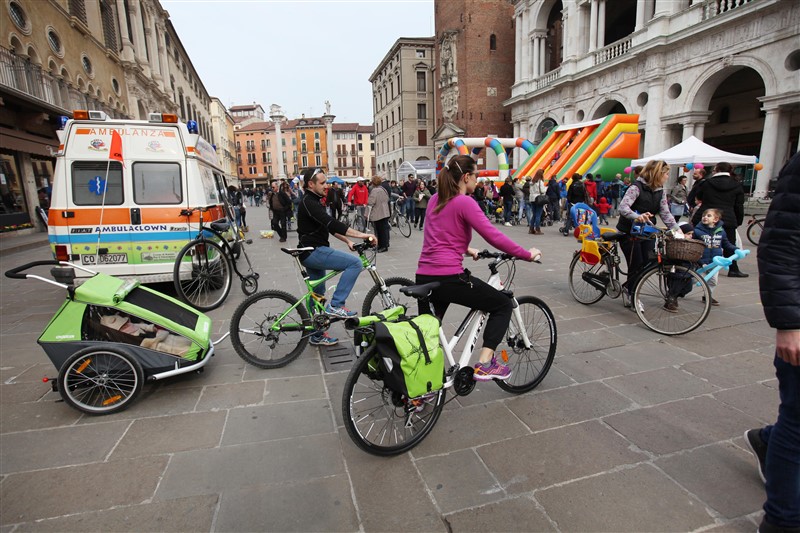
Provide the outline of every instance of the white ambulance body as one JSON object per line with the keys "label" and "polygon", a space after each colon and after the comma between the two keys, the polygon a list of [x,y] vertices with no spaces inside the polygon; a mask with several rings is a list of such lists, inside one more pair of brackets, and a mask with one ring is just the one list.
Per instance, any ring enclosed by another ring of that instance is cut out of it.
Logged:
{"label": "white ambulance body", "polygon": [[[151,113],[148,121],[110,119],[101,111],[75,111],[75,119],[66,121],[63,129],[58,132],[61,143],[57,157],[48,222],[49,241],[56,259],[72,261],[115,276],[135,277],[144,282],[172,282],[175,256],[198,233],[199,212],[187,217],[179,215],[182,209],[203,206],[213,207],[204,214],[204,224],[226,218],[224,201],[225,179],[213,147],[196,133],[196,125],[179,123],[174,115]],[[109,158],[113,130],[121,136],[123,164]]]}

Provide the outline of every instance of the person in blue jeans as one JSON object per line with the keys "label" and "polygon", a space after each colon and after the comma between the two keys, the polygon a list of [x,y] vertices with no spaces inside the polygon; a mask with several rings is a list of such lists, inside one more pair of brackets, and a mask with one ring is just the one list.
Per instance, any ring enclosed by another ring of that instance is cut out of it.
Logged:
{"label": "person in blue jeans", "polygon": [[[310,168],[303,172],[304,185],[306,193],[302,197],[297,213],[299,248],[314,248],[304,252],[299,257],[311,280],[319,279],[325,276],[327,270],[343,271],[329,303],[325,308],[326,315],[342,318],[347,318],[358,315],[345,307],[345,302],[353,288],[359,275],[363,268],[360,260],[357,256],[330,248],[329,234],[346,243],[352,251],[353,243],[348,237],[372,239],[379,244],[373,235],[360,232],[331,217],[321,203],[321,199],[326,195],[326,177],[322,168]],[[339,340],[325,333],[316,333],[309,338],[312,345],[335,345]],[[325,295],[325,283],[315,287],[315,293],[321,296]]]}
{"label": "person in blue jeans", "polygon": [[780,401],[777,420],[774,425],[745,431],[745,441],[757,458],[759,472],[766,488],[766,501],[763,507],[765,513],[758,530],[762,533],[784,532],[800,532],[800,253],[800,154],[795,154],[779,174],[775,195],[768,211],[758,249],[759,286],[764,312],[769,325],[776,330],[776,351],[774,362],[779,388]]}

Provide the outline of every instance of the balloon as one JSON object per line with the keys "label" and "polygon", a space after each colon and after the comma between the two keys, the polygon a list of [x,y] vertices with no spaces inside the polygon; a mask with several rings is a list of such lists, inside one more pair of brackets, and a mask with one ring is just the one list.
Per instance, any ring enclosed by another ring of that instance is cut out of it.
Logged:
{"label": "balloon", "polygon": [[759,163],[757,163],[754,165],[754,169],[757,171],[761,171],[763,168],[763,164]]}
{"label": "balloon", "polygon": [[760,160],[757,156],[756,158],[756,163],[759,163],[760,161]]}
{"label": "balloon", "polygon": [[626,167],[625,167],[624,171],[627,175],[628,174],[632,172],[632,167],[630,166]]}
{"label": "balloon", "polygon": [[695,166],[691,163],[687,163],[685,166],[686,170],[692,170],[694,167]]}
{"label": "balloon", "polygon": [[695,163],[695,168],[698,169],[702,169],[704,168],[704,164],[700,163],[696,164]]}

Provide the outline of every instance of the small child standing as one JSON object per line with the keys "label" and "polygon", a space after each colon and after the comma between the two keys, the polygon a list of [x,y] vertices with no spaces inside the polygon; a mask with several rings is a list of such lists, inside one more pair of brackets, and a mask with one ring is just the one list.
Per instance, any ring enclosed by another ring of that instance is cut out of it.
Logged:
{"label": "small child standing", "polygon": [[605,196],[601,196],[595,206],[598,213],[598,223],[603,224],[609,224],[608,219],[608,215],[611,205]]}
{"label": "small child standing", "polygon": [[[725,253],[731,254],[737,250],[736,246],[729,241],[726,235],[721,218],[723,213],[720,209],[709,208],[704,211],[701,219],[701,223],[694,229],[693,237],[704,242],[706,247],[700,260],[700,264],[704,266],[712,262],[714,257],[721,256]],[[709,289],[713,291],[717,284],[718,276],[718,271],[708,282]],[[718,301],[711,297],[711,305],[715,306],[719,305]]]}

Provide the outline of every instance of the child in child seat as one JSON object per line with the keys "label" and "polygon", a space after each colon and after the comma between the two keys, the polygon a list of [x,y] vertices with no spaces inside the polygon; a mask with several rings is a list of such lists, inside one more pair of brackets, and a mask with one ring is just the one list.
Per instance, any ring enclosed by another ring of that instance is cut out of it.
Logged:
{"label": "child in child seat", "polygon": [[[723,212],[719,209],[709,208],[704,211],[700,222],[694,230],[693,237],[698,240],[702,240],[706,246],[699,264],[704,266],[712,262],[714,257],[721,256],[725,253],[729,255],[735,252],[738,249],[728,239],[721,220]],[[711,292],[716,287],[718,279],[718,271],[708,281],[708,285]],[[711,305],[715,306],[719,305],[718,301],[712,297],[711,300]]]}

